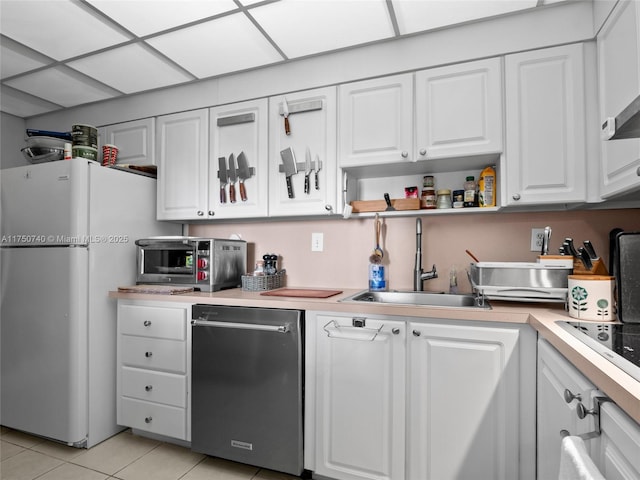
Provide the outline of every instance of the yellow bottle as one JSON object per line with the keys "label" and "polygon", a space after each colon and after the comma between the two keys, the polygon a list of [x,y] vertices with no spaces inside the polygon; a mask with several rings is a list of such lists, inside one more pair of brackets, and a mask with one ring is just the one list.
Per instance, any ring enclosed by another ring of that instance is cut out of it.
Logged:
{"label": "yellow bottle", "polygon": [[478,184],[479,188],[478,197],[479,207],[496,207],[496,173],[494,167],[488,166],[481,172]]}

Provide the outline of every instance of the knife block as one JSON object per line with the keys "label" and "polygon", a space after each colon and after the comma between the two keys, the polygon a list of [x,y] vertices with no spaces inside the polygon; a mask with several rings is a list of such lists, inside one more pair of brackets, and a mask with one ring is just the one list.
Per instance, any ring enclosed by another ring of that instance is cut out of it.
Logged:
{"label": "knife block", "polygon": [[574,275],[595,275],[608,276],[609,272],[601,259],[592,260],[592,269],[586,269],[583,264],[579,259],[574,259],[573,272]]}

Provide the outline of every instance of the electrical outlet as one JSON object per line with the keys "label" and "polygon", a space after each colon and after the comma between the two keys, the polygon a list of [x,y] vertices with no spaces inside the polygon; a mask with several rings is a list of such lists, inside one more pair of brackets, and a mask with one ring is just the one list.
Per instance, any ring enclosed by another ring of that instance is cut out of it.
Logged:
{"label": "electrical outlet", "polygon": [[323,233],[312,233],[311,242],[311,251],[322,252],[323,250]]}
{"label": "electrical outlet", "polygon": [[531,228],[531,246],[530,248],[532,252],[540,252],[542,248],[543,241],[544,235],[544,228]]}

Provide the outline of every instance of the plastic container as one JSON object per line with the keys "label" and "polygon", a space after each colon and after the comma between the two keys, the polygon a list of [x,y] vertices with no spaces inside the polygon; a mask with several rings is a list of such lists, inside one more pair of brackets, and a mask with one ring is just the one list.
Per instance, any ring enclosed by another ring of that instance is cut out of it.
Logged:
{"label": "plastic container", "polygon": [[464,207],[478,207],[477,192],[477,186],[474,176],[467,176],[465,181],[463,185],[464,189]]}
{"label": "plastic container", "polygon": [[442,189],[437,191],[437,209],[446,209],[452,207],[451,196],[451,191],[448,189]]}
{"label": "plastic container", "polygon": [[488,166],[481,172],[478,184],[478,203],[479,207],[496,207],[496,173],[494,167]]}
{"label": "plastic container", "polygon": [[453,203],[452,201],[453,208],[463,208],[464,206],[464,190],[454,190],[453,193]]}
{"label": "plastic container", "polygon": [[385,269],[383,265],[374,263],[369,263],[369,291],[386,291]]}

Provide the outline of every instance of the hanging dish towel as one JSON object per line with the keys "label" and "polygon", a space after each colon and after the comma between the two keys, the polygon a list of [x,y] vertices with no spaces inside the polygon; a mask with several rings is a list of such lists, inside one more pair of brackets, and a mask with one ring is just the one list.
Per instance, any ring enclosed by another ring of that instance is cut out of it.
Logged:
{"label": "hanging dish towel", "polygon": [[584,442],[580,437],[574,436],[567,436],[562,439],[561,448],[560,467],[559,480],[605,480],[605,478],[600,472],[588,454]]}

